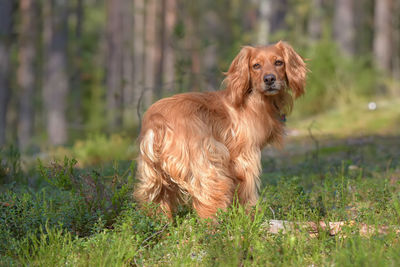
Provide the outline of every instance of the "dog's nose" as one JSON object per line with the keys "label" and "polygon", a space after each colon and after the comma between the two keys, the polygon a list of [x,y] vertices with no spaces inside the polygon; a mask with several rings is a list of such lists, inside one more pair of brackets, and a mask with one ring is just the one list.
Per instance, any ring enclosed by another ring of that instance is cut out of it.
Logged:
{"label": "dog's nose", "polygon": [[276,76],[273,74],[268,74],[264,76],[263,79],[266,84],[269,85],[273,84],[276,80]]}

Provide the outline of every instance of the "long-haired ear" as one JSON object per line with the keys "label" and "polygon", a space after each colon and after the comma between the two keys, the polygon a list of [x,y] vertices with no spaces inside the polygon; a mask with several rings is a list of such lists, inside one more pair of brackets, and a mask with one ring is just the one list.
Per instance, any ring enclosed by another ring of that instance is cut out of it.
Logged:
{"label": "long-haired ear", "polygon": [[295,98],[300,96],[305,93],[305,89],[307,68],[305,63],[300,55],[298,55],[290,45],[284,42],[280,41],[275,45],[283,52],[284,62],[285,60],[286,75],[288,80],[289,86],[293,93]]}
{"label": "long-haired ear", "polygon": [[235,106],[240,106],[243,102],[244,98],[246,94],[250,88],[250,79],[249,64],[250,56],[252,48],[251,46],[244,46],[239,53],[232,62],[228,71],[229,72],[223,73],[227,76],[225,80],[227,86],[227,90],[231,97],[232,101]]}

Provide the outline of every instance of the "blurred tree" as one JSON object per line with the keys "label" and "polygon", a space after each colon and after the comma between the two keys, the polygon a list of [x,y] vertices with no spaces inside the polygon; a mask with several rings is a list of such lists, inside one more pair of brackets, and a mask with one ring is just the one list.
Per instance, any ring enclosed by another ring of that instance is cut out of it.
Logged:
{"label": "blurred tree", "polygon": [[[281,0],[279,1],[274,1],[271,5],[272,12],[270,24],[270,31],[271,35],[274,35],[279,32],[287,30],[287,21],[286,23],[287,14],[290,10],[291,8],[288,2],[289,0]],[[274,37],[274,40],[270,40],[269,43],[277,41]]]}
{"label": "blurred tree", "polygon": [[[133,88],[135,92],[133,102],[134,106],[137,110],[137,113],[141,112],[141,106],[136,106],[141,104],[144,92],[144,80],[145,74],[144,70],[145,52],[145,32],[144,28],[145,22],[145,0],[133,0],[133,7],[134,11],[133,22],[133,30],[134,34],[133,43],[133,70],[134,84]],[[139,116],[141,114],[137,114],[136,121],[136,122],[140,119]]]}
{"label": "blurred tree", "polygon": [[43,0],[43,8],[44,40],[44,68],[43,91],[43,96],[47,127],[47,133],[49,138],[50,144],[55,145],[64,144],[67,140],[67,125],[66,112],[68,91],[69,85],[67,71],[67,51],[69,6],[67,0],[59,0],[55,1],[49,0]]}
{"label": "blurred tree", "polygon": [[265,45],[273,42],[270,36],[285,28],[285,20],[288,7],[287,4],[287,0],[278,1],[266,0],[259,0],[259,5],[258,12],[259,10],[258,23],[258,34],[257,43],[261,45]]}
{"label": "blurred tree", "polygon": [[165,25],[166,13],[166,0],[158,0],[161,2],[160,7],[157,11],[157,16],[155,17],[159,17],[156,25],[157,29],[157,38],[156,43],[157,43],[155,51],[155,66],[156,64],[155,74],[154,91],[156,99],[162,98],[163,84],[164,67],[165,51],[164,49],[166,45],[166,29]]}
{"label": "blurred tree", "polygon": [[156,39],[157,31],[157,13],[158,5],[157,0],[146,0],[145,3],[145,24],[143,25],[145,30],[145,45],[144,49],[145,53],[144,66],[144,85],[143,104],[146,109],[151,105],[154,99],[153,99],[155,87],[156,61],[157,37]]}
{"label": "blurred tree", "polygon": [[75,7],[76,25],[75,29],[76,35],[76,36],[81,37],[82,35],[83,28],[84,14],[84,8],[85,10],[84,4],[84,0],[77,0]]}
{"label": "blurred tree", "polygon": [[83,68],[84,62],[83,56],[84,52],[83,30],[85,19],[85,11],[84,0],[75,0],[73,6],[71,15],[74,17],[75,21],[74,28],[71,29],[71,36],[68,42],[68,48],[71,53],[71,59],[70,59],[72,67],[70,73],[70,85],[71,89],[70,91],[71,97],[70,106],[71,106],[69,114],[71,121],[76,128],[80,129],[84,122],[83,101],[84,91],[82,77],[84,72]]}
{"label": "blurred tree", "polygon": [[[249,39],[248,43],[253,44],[257,43],[258,34],[259,33],[253,29],[257,29],[259,25],[258,21],[259,15],[259,0],[251,0],[246,3],[246,8],[244,8],[244,11],[241,23],[244,32],[250,33],[249,34]],[[219,19],[219,17],[216,18]]]}
{"label": "blurred tree", "polygon": [[174,86],[174,73],[175,75],[174,66],[174,60],[173,39],[174,29],[176,18],[176,0],[161,0],[161,8],[157,10],[159,19],[158,18],[157,32],[158,30],[157,38],[157,42],[158,46],[156,50],[155,65],[156,63],[155,84],[155,98],[160,99],[163,95],[164,89],[169,87],[170,91]]}
{"label": "blurred tree", "polygon": [[123,95],[123,63],[124,65],[123,56],[124,51],[123,36],[123,0],[106,0],[106,7],[107,16],[106,37],[107,46],[106,57],[106,77],[108,118],[109,126],[112,131],[119,129],[122,125]]}
{"label": "blurred tree", "polygon": [[4,144],[6,137],[6,127],[7,109],[9,101],[10,93],[11,62],[10,55],[11,55],[10,50],[12,42],[12,36],[13,8],[13,0],[1,0],[0,3],[0,146]]}
{"label": "blurred tree", "polygon": [[[393,14],[393,25],[392,29],[393,41],[393,45],[392,49],[393,53],[392,72],[393,77],[398,80],[400,80],[400,16],[394,14],[400,14],[400,0],[396,0],[394,1]],[[398,95],[400,92],[397,92]]]}
{"label": "blurred tree", "polygon": [[374,28],[373,52],[375,60],[379,68],[389,73],[391,69],[392,47],[392,7],[392,0],[375,0]]}
{"label": "blurred tree", "polygon": [[335,0],[335,9],[333,26],[334,30],[334,36],[335,40],[338,44],[342,51],[343,52],[348,55],[354,55],[355,49],[354,42],[355,38],[354,15],[354,0]]}
{"label": "blurred tree", "polygon": [[164,87],[170,92],[174,92],[175,88],[175,39],[174,32],[176,24],[177,16],[177,5],[176,0],[166,0],[165,9],[165,40],[163,48],[165,52],[165,56],[163,69],[164,73]]}
{"label": "blurred tree", "polygon": [[203,62],[202,63],[204,70],[203,70],[206,80],[205,86],[207,91],[212,91],[217,89],[219,81],[217,80],[218,72],[218,45],[220,41],[219,39],[222,35],[223,27],[222,22],[219,17],[215,9],[210,8],[204,12],[203,17],[204,22],[203,24],[202,34],[207,38],[205,41],[204,55],[202,58]]}
{"label": "blurred tree", "polygon": [[298,0],[288,0],[288,4],[284,8],[285,11],[284,15],[285,21],[284,26],[282,30],[276,34],[275,41],[280,40],[284,40],[296,45],[307,46],[309,41],[309,37],[308,33],[310,9],[311,4],[310,0],[306,1]]}
{"label": "blurred tree", "polygon": [[17,74],[17,82],[20,88],[19,107],[19,113],[18,136],[19,144],[21,149],[25,149],[30,143],[33,135],[34,113],[34,100],[33,102],[35,91],[35,61],[36,47],[38,32],[38,24],[37,20],[38,16],[36,9],[37,7],[35,1],[31,0],[20,0],[20,22],[19,41],[18,58],[19,64]]}
{"label": "blurred tree", "polygon": [[91,1],[79,0],[75,3],[74,10],[74,20],[71,20],[70,27],[71,35],[69,39],[70,63],[70,69],[72,74],[72,82],[69,103],[69,115],[75,127],[70,132],[71,139],[76,138],[81,138],[86,134],[91,134],[105,131],[108,127],[109,123],[107,119],[106,72],[106,50],[107,46],[106,37],[106,16],[105,1]]}
{"label": "blurred tree", "polygon": [[267,44],[268,44],[269,41],[271,18],[273,14],[272,4],[272,0],[260,0],[259,5],[259,10],[260,14],[259,19],[259,23],[258,44],[262,45]]}
{"label": "blurred tree", "polygon": [[372,50],[374,30],[374,23],[373,19],[374,15],[374,0],[359,0],[354,2],[354,21],[356,34],[355,43],[355,50],[357,54],[362,56],[369,55]]}
{"label": "blurred tree", "polygon": [[133,48],[134,50],[133,41],[135,38],[133,28],[134,23],[134,19],[133,0],[123,0],[122,21],[122,32],[123,44],[122,67],[123,69],[122,74],[122,78],[123,106],[123,120],[124,126],[132,126],[138,120],[135,120],[135,108],[136,104],[134,103],[135,99],[134,80],[134,73]]}
{"label": "blurred tree", "polygon": [[185,22],[187,30],[187,33],[185,37],[186,48],[187,48],[190,54],[190,66],[189,81],[189,85],[187,89],[191,91],[200,91],[201,87],[201,72],[202,68],[201,63],[201,53],[202,45],[199,26],[200,20],[201,11],[200,7],[201,3],[194,0],[187,8],[187,12],[185,18]]}
{"label": "blurred tree", "polygon": [[311,0],[310,16],[308,24],[308,33],[311,40],[311,41],[315,41],[320,39],[322,35],[323,25],[323,0]]}
{"label": "blurred tree", "polygon": [[[64,144],[67,140],[67,132],[71,140],[88,132],[92,133],[107,130],[135,129],[139,122],[139,115],[156,99],[179,92],[209,90],[216,90],[230,64],[242,45],[258,43],[263,45],[282,39],[291,43],[305,56],[312,59],[309,64],[315,69],[309,76],[309,86],[315,94],[309,93],[304,103],[315,108],[309,113],[321,110],[331,99],[327,88],[338,90],[343,87],[336,79],[340,77],[348,78],[343,58],[337,56],[335,45],[329,35],[333,32],[334,40],[343,53],[358,56],[351,59],[354,77],[359,77],[351,89],[366,95],[370,84],[374,84],[371,58],[375,58],[377,65],[391,72],[394,77],[400,77],[400,19],[399,14],[400,0],[306,0],[217,0],[188,1],[184,0],[28,0],[12,1],[0,0],[0,143],[4,143],[7,117],[7,137],[18,136],[21,148],[28,146],[35,129],[37,134],[41,135],[40,126],[45,124],[51,144]],[[12,16],[19,25],[18,46],[14,46],[11,29]],[[18,67],[15,78],[11,69],[18,61]],[[40,93],[43,104],[34,100]]]}

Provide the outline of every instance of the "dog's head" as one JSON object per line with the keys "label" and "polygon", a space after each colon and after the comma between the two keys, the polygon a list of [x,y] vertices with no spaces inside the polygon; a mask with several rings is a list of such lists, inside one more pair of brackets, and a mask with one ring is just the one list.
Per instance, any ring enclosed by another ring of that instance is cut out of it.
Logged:
{"label": "dog's head", "polygon": [[305,85],[307,68],[303,60],[294,50],[290,45],[284,42],[279,42],[273,45],[258,47],[245,46],[241,50],[232,63],[226,75],[228,89],[231,93],[232,99],[235,105],[240,105],[248,93],[252,91],[256,91],[267,96],[277,95],[285,89],[290,88],[295,98],[301,96],[305,91]]}

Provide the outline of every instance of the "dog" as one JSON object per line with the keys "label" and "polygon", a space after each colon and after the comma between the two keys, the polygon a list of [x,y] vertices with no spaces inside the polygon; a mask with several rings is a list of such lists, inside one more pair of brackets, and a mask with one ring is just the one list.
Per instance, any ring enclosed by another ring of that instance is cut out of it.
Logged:
{"label": "dog", "polygon": [[159,208],[171,218],[178,205],[190,202],[200,218],[213,218],[219,209],[225,209],[232,204],[236,194],[239,203],[248,207],[254,206],[257,201],[260,184],[261,160],[261,149],[269,143],[281,148],[285,131],[284,115],[290,113],[294,100],[305,93],[307,67],[301,56],[287,43],[281,41],[273,45],[256,47],[244,46],[231,64],[223,82],[224,89],[213,92],[193,92],[180,94],[159,100],[151,106],[144,115],[140,134],[138,139],[139,147],[137,182],[134,194],[135,199],[141,204],[149,202],[159,204]]}

